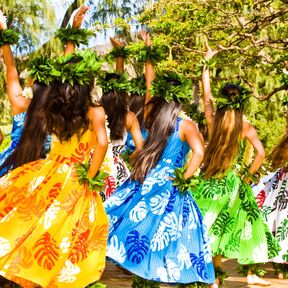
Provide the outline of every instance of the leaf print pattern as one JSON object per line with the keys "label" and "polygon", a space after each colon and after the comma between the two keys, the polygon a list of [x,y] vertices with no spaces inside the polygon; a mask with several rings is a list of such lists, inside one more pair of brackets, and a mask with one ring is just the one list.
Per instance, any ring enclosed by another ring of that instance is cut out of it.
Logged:
{"label": "leaf print pattern", "polygon": [[107,254],[106,252],[107,257],[111,257],[112,258],[116,261],[120,263],[123,263],[126,259],[126,251],[123,242],[119,241],[117,236],[113,235],[109,240],[109,244],[107,247]]}
{"label": "leaf print pattern", "polygon": [[149,241],[148,237],[144,235],[140,237],[139,232],[135,230],[132,230],[128,235],[126,239],[126,243],[124,244],[128,247],[127,254],[128,260],[133,262],[132,263],[140,264],[141,262],[147,254],[149,249]]}
{"label": "leaf print pattern", "polygon": [[52,222],[56,219],[57,215],[61,209],[59,200],[58,202],[56,199],[51,206],[46,210],[44,217],[44,229],[46,230],[50,228],[52,224]]}
{"label": "leaf print pattern", "polygon": [[151,197],[150,202],[151,212],[156,215],[162,215],[165,211],[167,205],[169,201],[170,195],[170,194],[169,190],[167,190],[158,195],[154,196],[156,197]]}
{"label": "leaf print pattern", "polygon": [[250,221],[246,220],[244,228],[242,231],[241,238],[241,240],[250,240],[252,237],[252,225]]}
{"label": "leaf print pattern", "polygon": [[[179,254],[178,252],[177,259],[180,265],[180,270],[183,270],[184,268],[188,269],[192,266],[192,262],[191,261],[189,252],[187,248],[182,244],[181,243]],[[211,257],[211,252],[210,255]]]}
{"label": "leaf print pattern", "polygon": [[81,270],[80,269],[77,265],[73,265],[73,263],[68,260],[66,260],[65,263],[65,265],[60,272],[60,274],[57,278],[57,279],[59,282],[70,283],[74,282],[76,279],[76,275],[80,273]]}
{"label": "leaf print pattern", "polygon": [[33,257],[37,260],[37,264],[45,269],[50,270],[52,270],[55,265],[57,260],[58,260],[59,254],[59,249],[56,242],[51,236],[48,232],[47,232],[42,235],[42,236],[35,244],[33,248],[34,253]]}
{"label": "leaf print pattern", "polygon": [[178,281],[180,278],[181,273],[179,268],[176,263],[175,264],[172,260],[168,259],[166,263],[166,267],[161,267],[157,268],[157,274],[161,281],[166,282],[170,282],[174,283]]}
{"label": "leaf print pattern", "polygon": [[132,222],[140,222],[145,218],[147,214],[147,210],[146,203],[144,198],[142,198],[140,202],[130,211],[129,217]]}
{"label": "leaf print pattern", "polygon": [[196,254],[191,253],[190,255],[190,259],[194,268],[196,268],[197,271],[199,275],[201,275],[202,280],[203,279],[207,278],[207,275],[205,269],[204,262],[204,253],[202,252],[201,251],[198,257]]}

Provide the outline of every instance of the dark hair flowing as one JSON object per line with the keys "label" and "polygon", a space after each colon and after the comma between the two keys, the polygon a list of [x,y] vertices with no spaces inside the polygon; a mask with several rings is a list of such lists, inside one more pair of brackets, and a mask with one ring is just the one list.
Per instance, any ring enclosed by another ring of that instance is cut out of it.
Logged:
{"label": "dark hair flowing", "polygon": [[286,133],[282,138],[279,143],[272,151],[270,155],[269,156],[270,162],[271,160],[271,165],[273,169],[283,168],[286,170],[287,170],[288,154],[288,134]]}
{"label": "dark hair flowing", "polygon": [[[105,93],[104,92],[100,100],[100,103],[103,107],[107,116],[108,124],[110,131],[110,136],[111,140],[116,140],[123,139],[126,118],[128,111],[128,105],[127,101],[128,95],[126,92],[113,91],[109,91]],[[108,81],[112,79],[119,79],[120,75],[113,73],[107,73],[104,81]]]}
{"label": "dark hair flowing", "polygon": [[92,103],[91,96],[91,86],[87,85],[80,85],[80,84],[72,86],[68,83],[53,82],[49,88],[49,98],[46,104],[45,111],[47,122],[47,130],[49,134],[55,134],[60,141],[61,142],[69,141],[73,135],[77,135],[79,139],[83,133],[88,129],[90,121],[87,115],[89,107]]}
{"label": "dark hair flowing", "polygon": [[131,172],[131,179],[134,180],[144,181],[144,178],[151,169],[156,165],[160,158],[170,136],[175,126],[177,118],[181,109],[181,104],[173,101],[169,103],[163,99],[154,97],[148,104],[152,104],[153,105],[151,109],[145,122],[145,126],[149,131],[148,137],[144,144],[143,148],[139,151],[137,153],[134,158],[135,159],[132,164],[133,168]]}
{"label": "dark hair flowing", "polygon": [[47,135],[45,114],[44,110],[46,101],[49,96],[48,93],[48,88],[45,84],[34,82],[32,87],[33,93],[33,97],[27,110],[25,122],[23,130],[17,146],[10,156],[6,160],[1,166],[0,170],[5,169],[6,173],[7,172],[12,169],[14,169],[26,163],[45,157],[45,150],[43,146],[45,140]]}
{"label": "dark hair flowing", "polygon": [[[215,115],[212,132],[208,145],[207,145],[203,162],[203,170],[205,171],[204,178],[213,177],[219,177],[231,167],[236,157],[239,150],[239,142],[243,128],[243,109],[231,109],[228,107],[222,107],[224,108],[217,109]],[[222,95],[228,98],[241,95],[241,87],[232,83],[228,83],[221,90]]]}
{"label": "dark hair flowing", "polygon": [[144,126],[144,113],[145,97],[137,95],[130,95],[128,101],[129,111],[132,111],[137,117],[137,118],[141,128],[142,127]]}

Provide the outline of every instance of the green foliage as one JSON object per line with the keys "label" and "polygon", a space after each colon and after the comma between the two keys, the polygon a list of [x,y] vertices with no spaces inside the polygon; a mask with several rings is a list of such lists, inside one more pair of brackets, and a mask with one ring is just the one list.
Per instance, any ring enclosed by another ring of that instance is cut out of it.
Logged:
{"label": "green foliage", "polygon": [[199,183],[200,182],[198,177],[194,176],[191,177],[186,179],[185,177],[184,179],[184,174],[186,170],[183,166],[182,168],[176,168],[174,172],[173,185],[177,187],[178,190],[182,193],[188,192],[189,191],[193,191],[197,190],[197,186]]}
{"label": "green foliage", "polygon": [[56,36],[59,38],[63,45],[65,45],[70,41],[72,42],[78,47],[81,45],[79,44],[88,45],[89,38],[90,36],[94,36],[95,38],[95,32],[85,29],[73,28],[70,27],[58,29],[56,33]]}
{"label": "green foliage", "polygon": [[174,72],[170,72],[162,71],[162,74],[158,74],[156,78],[152,82],[151,94],[155,97],[164,98],[167,102],[176,101],[183,103],[189,103],[192,99],[192,84],[190,80],[181,75]]}
{"label": "green foliage", "polygon": [[0,30],[0,47],[6,44],[12,45],[17,43],[19,38],[19,34],[13,30],[9,29],[4,29],[6,30]]}
{"label": "green foliage", "polygon": [[253,274],[255,274],[260,277],[262,277],[268,272],[261,268],[261,264],[251,264],[249,265],[242,265],[238,266],[237,271],[237,272],[246,277],[248,274],[249,269]]}
{"label": "green foliage", "polygon": [[282,273],[284,279],[288,279],[288,264],[274,263],[272,261],[272,265],[274,269],[275,273],[275,275],[280,274],[278,273]]}
{"label": "green foliage", "polygon": [[113,47],[113,48],[110,53],[107,54],[107,60],[109,61],[114,60],[118,57],[122,57],[125,58],[130,55],[129,50],[127,47],[123,46],[118,46],[120,47]]}
{"label": "green foliage", "polygon": [[129,93],[131,90],[131,86],[130,82],[127,78],[126,74],[122,73],[124,74],[118,75],[120,76],[119,79],[113,79],[113,78],[107,81],[105,80],[106,74],[107,76],[106,72],[103,72],[96,80],[96,84],[100,86],[102,89],[104,94],[110,91],[125,92]]}
{"label": "green foliage", "polygon": [[160,288],[160,283],[157,282],[144,279],[136,275],[133,275],[132,278],[132,288]]}
{"label": "green foliage", "polygon": [[47,85],[54,81],[67,82],[71,85],[78,83],[81,85],[86,84],[90,84],[101,68],[102,64],[99,60],[97,55],[93,52],[87,50],[73,53],[65,56],[61,56],[55,59],[40,56],[29,62],[27,66],[29,71],[29,75],[34,79]]}
{"label": "green foliage", "polygon": [[132,169],[132,167],[130,159],[130,155],[132,154],[130,150],[130,148],[126,149],[122,154],[121,152],[121,157],[125,163],[129,171],[133,170]]}
{"label": "green foliage", "polygon": [[207,123],[204,112],[200,111],[197,105],[193,103],[192,104],[186,105],[185,105],[183,109],[186,115],[199,125],[206,125]]}
{"label": "green foliage", "polygon": [[215,276],[218,280],[219,278],[220,285],[222,285],[223,284],[225,279],[229,277],[228,273],[222,269],[220,268],[222,267],[216,267],[215,270]]}
{"label": "green foliage", "polygon": [[99,282],[95,282],[95,283],[90,284],[84,288],[105,288],[108,286]]}
{"label": "green foliage", "polygon": [[130,92],[132,97],[134,96],[132,95],[145,96],[146,92],[146,82],[145,77],[141,76],[138,77],[134,78],[133,77],[130,81],[131,86],[131,90]]}
{"label": "green foliage", "polygon": [[90,178],[88,175],[89,166],[91,166],[87,163],[81,163],[76,167],[78,178],[79,183],[83,185],[86,184],[88,185],[88,189],[92,191],[99,191],[104,188],[106,178],[110,175],[109,174],[105,172],[101,171],[100,170],[94,178]]}

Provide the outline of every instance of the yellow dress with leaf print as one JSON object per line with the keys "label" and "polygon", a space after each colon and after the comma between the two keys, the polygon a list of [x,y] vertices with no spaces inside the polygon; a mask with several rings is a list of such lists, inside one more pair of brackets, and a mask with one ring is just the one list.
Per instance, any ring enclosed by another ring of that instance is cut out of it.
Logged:
{"label": "yellow dress with leaf print", "polygon": [[79,140],[77,136],[73,136],[69,142],[61,143],[53,136],[50,153],[47,159],[35,161],[19,167],[0,179],[0,272],[4,277],[16,282],[25,287],[33,287],[32,283],[51,288],[61,287],[70,288],[81,288],[99,279],[105,267],[106,242],[108,234],[108,219],[97,191],[90,191],[78,182],[77,172],[75,166],[88,160],[93,144],[91,131],[87,130]]}

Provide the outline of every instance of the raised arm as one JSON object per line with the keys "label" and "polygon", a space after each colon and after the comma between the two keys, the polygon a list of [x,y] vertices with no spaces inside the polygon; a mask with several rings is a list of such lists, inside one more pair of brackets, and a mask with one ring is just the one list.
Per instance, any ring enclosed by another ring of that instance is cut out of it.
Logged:
{"label": "raised arm", "polygon": [[[73,19],[73,22],[72,27],[75,28],[79,28],[79,30],[81,26],[84,18],[86,14],[86,13],[89,9],[90,8],[86,5],[82,5],[79,9],[75,15]],[[73,53],[75,50],[75,46],[73,42],[72,41],[68,41],[66,46],[65,49],[64,53],[65,55]]]}
{"label": "raised arm", "polygon": [[193,153],[192,157],[189,162],[188,166],[184,174],[185,179],[192,177],[195,173],[199,167],[203,160],[204,156],[204,147],[202,137],[195,125],[191,120],[182,120],[180,124],[180,137],[182,141],[187,141]]}
{"label": "raised arm", "polygon": [[[208,67],[205,65],[203,66],[202,75],[202,85],[204,101],[204,110],[205,116],[207,123],[209,136],[211,134],[213,126],[214,118],[213,97],[211,91],[210,80],[210,76]],[[209,60],[218,52],[212,51],[206,39],[205,43],[206,45],[206,50],[205,59]]]}
{"label": "raised arm", "polygon": [[[8,99],[10,103],[13,116],[14,115],[26,111],[30,103],[30,101],[21,95],[22,91],[20,84],[18,72],[16,66],[13,55],[10,46],[8,44],[1,47],[5,65],[6,65],[6,69],[7,89]],[[3,30],[7,29],[6,22],[6,18],[0,9],[0,30]]]}
{"label": "raised arm", "polygon": [[257,134],[256,130],[252,124],[248,122],[244,122],[244,137],[251,143],[254,148],[256,153],[254,159],[251,166],[250,165],[249,171],[252,175],[253,174],[258,171],[258,170],[261,166],[265,158],[265,150]]}
{"label": "raised arm", "polygon": [[[120,74],[123,73],[124,73],[124,68],[125,58],[120,56],[118,57],[116,57],[116,72]],[[111,43],[114,48],[119,48],[127,46],[125,45],[127,44],[123,41],[116,40],[115,38],[110,37],[110,39]]]}
{"label": "raised arm", "polygon": [[[147,104],[151,99],[152,98],[150,90],[152,81],[155,79],[154,66],[152,62],[148,60],[149,61],[145,62],[145,73],[146,87],[145,104]],[[142,29],[140,33],[145,45],[150,46],[152,45],[152,42],[149,33],[146,32],[148,31],[143,30]]]}
{"label": "raised arm", "polygon": [[94,148],[94,152],[92,156],[91,163],[88,171],[88,175],[90,178],[94,178],[98,172],[104,159],[108,146],[108,139],[105,126],[106,117],[104,109],[101,107],[92,107],[89,109],[88,116],[92,124],[93,134],[95,138],[96,136],[96,144]]}

